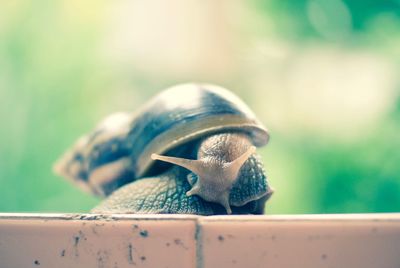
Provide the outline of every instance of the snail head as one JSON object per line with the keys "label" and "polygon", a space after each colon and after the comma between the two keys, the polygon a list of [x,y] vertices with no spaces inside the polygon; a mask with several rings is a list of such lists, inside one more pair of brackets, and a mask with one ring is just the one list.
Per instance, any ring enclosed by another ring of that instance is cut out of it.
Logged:
{"label": "snail head", "polygon": [[[229,202],[229,196],[231,188],[237,179],[240,169],[247,160],[255,151],[256,147],[251,145],[247,145],[243,153],[243,148],[241,154],[232,161],[226,161],[226,159],[219,157],[214,157],[211,155],[207,155],[196,160],[152,154],[151,157],[154,160],[159,160],[181,166],[189,170],[197,175],[198,179],[191,189],[185,194],[188,196],[197,195],[207,201],[217,203],[223,206],[226,210],[228,214],[232,213]],[[224,155],[224,151],[220,154]]]}

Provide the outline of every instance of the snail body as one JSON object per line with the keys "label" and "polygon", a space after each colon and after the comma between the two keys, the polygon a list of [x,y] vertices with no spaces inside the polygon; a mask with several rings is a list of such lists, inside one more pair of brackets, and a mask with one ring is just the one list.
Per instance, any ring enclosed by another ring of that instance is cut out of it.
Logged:
{"label": "snail body", "polygon": [[232,213],[262,213],[266,199],[272,194],[263,166],[255,149],[266,144],[269,138],[268,132],[244,103],[230,92],[217,86],[207,85],[185,84],[167,89],[152,99],[135,114],[123,113],[115,114],[103,121],[92,133],[81,138],[55,165],[55,172],[71,179],[88,191],[101,196],[109,196],[92,212],[127,213],[184,213],[206,215]]}

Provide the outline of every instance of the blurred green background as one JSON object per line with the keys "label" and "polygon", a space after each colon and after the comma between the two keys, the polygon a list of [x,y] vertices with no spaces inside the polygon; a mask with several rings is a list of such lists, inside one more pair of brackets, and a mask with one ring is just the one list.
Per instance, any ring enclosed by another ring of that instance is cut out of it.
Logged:
{"label": "blurred green background", "polygon": [[205,81],[229,88],[245,100],[270,130],[272,138],[268,146],[259,150],[264,159],[271,183],[277,191],[267,206],[267,213],[335,213],[400,211],[400,81],[398,72],[400,56],[400,0],[306,0],[286,1],[272,0],[230,1],[158,0],[140,1],[16,0],[0,2],[0,212],[86,212],[97,203],[97,199],[81,191],[67,181],[52,174],[52,163],[82,134],[90,131],[107,114],[118,111],[133,110],[163,88],[178,83],[193,81]]}

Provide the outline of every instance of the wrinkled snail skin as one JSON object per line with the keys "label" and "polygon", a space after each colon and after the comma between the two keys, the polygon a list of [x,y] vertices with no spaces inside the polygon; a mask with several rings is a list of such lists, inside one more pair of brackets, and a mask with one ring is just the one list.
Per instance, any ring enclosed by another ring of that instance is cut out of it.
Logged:
{"label": "wrinkled snail skin", "polygon": [[[208,216],[209,215],[221,215],[226,214],[225,208],[215,203],[205,201],[201,198],[195,195],[187,197],[186,192],[192,187],[184,177],[188,176],[189,171],[176,165],[168,171],[156,177],[145,178],[128,184],[117,190],[97,206],[91,210],[92,213],[111,214],[125,213],[129,214],[133,213],[138,214],[191,214]],[[258,199],[249,202],[242,206],[232,206],[232,214],[263,214],[265,203],[271,195],[272,190]]]}
{"label": "wrinkled snail skin", "polygon": [[55,165],[54,169],[56,173],[77,183],[82,189],[107,198],[91,211],[98,213],[179,213],[205,215],[226,214],[262,214],[265,203],[273,191],[268,182],[262,162],[255,149],[268,143],[269,133],[251,111],[237,96],[227,90],[214,85],[194,84],[184,84],[169,88],[163,91],[134,113],[117,113],[108,117],[99,124],[93,132],[80,138],[76,143]]}

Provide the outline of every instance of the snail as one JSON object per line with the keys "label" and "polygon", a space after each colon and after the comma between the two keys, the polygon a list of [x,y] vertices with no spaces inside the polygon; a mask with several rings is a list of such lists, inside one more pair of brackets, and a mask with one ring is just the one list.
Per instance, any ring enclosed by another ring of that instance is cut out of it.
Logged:
{"label": "snail", "polygon": [[92,209],[92,213],[179,213],[204,215],[225,214],[262,214],[266,202],[273,192],[268,182],[260,156],[255,153],[256,148],[268,144],[269,133],[243,101],[226,89],[214,85],[200,84],[183,84],[168,88],[154,97],[135,113],[115,113],[103,120],[93,132],[80,138],[53,166],[56,174],[69,178],[85,190],[106,198],[99,205]]}

